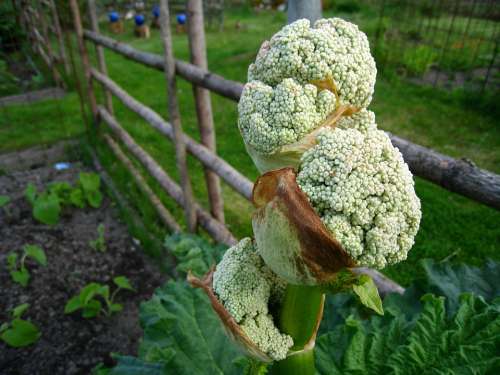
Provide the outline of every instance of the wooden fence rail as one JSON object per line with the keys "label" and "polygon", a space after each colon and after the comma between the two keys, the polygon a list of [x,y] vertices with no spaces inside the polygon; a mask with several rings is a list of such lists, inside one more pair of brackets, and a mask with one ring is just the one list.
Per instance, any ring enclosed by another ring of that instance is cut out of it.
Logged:
{"label": "wooden fence rail", "polygon": [[[139,146],[117,121],[104,107],[98,105],[98,113],[100,118],[104,120],[113,132],[123,143],[132,154],[137,158],[150,174],[160,185],[177,203],[181,207],[185,208],[184,195],[182,189],[143,148]],[[238,242],[229,230],[226,226],[215,219],[198,204],[193,202],[196,216],[199,224],[217,241],[229,245],[233,245]]]}
{"label": "wooden fence rail", "polygon": [[[500,210],[500,176],[475,166],[470,162],[452,158],[425,147],[413,143],[388,133],[394,145],[399,148],[405,160],[414,174],[430,181],[449,190],[460,194]],[[218,75],[183,61],[176,60],[175,66],[177,74],[191,83],[204,87],[224,97],[238,101],[241,95],[243,84],[239,82],[228,80]],[[86,39],[114,51],[131,60],[156,69],[162,71],[164,70],[164,63],[161,56],[154,54],[140,51],[128,45],[90,31],[86,30],[82,33]]]}
{"label": "wooden fence rail", "polygon": [[[253,186],[252,182],[222,158],[203,145],[197,142],[185,134],[184,139],[187,151],[198,159],[205,167],[209,168],[226,182],[231,187],[247,199],[251,200]],[[173,127],[166,121],[158,114],[150,108],[141,103],[135,99],[108,77],[102,74],[95,69],[91,69],[92,78],[101,84],[121,101],[124,105],[147,121],[151,126],[170,139],[174,141]]]}
{"label": "wooden fence rail", "polygon": [[[205,88],[224,97],[228,98],[235,101],[239,101],[243,87],[242,83],[229,80],[221,76],[180,60],[176,60],[175,65],[177,74],[181,77],[192,83]],[[129,45],[117,41],[113,39],[96,33],[89,30],[84,30],[83,34],[86,39],[109,49],[131,60],[153,68],[160,71],[164,71],[163,58],[159,55],[146,52],[140,51]]]}

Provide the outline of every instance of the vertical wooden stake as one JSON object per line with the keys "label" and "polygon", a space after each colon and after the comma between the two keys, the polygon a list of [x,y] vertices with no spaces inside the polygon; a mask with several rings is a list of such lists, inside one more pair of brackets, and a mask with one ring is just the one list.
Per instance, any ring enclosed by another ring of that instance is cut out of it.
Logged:
{"label": "vertical wooden stake", "polygon": [[[188,32],[191,61],[193,64],[202,68],[208,70],[204,29],[203,5],[201,0],[188,0],[187,6],[188,20]],[[202,143],[215,153],[216,151],[216,144],[210,93],[207,89],[194,85],[193,88],[195,98],[198,124]],[[224,208],[219,177],[208,168],[204,168],[204,171],[212,216],[224,224]]]}
{"label": "vertical wooden stake", "polygon": [[29,45],[30,45],[33,50],[34,46],[33,45],[34,43],[32,35],[32,28],[29,14],[25,0],[21,0],[20,3],[22,25],[23,29],[26,34],[28,38]]}
{"label": "vertical wooden stake", "polygon": [[[96,10],[95,0],[88,0],[89,15],[90,17],[92,31],[100,34],[99,28]],[[95,43],[96,52],[98,61],[98,68],[101,73],[108,76],[107,66],[105,60],[103,47]],[[106,108],[110,114],[114,115],[112,100],[112,96],[110,92],[104,87],[106,102]]]}
{"label": "vertical wooden stake", "polygon": [[77,0],[69,0],[69,3],[71,10],[73,18],[75,30],[77,36],[77,40],[81,59],[84,70],[85,80],[89,101],[94,123],[97,124],[98,119],[97,114],[97,104],[93,87],[90,71],[90,63],[87,50],[85,44],[83,37],[83,30],[82,26],[80,13],[78,5]]}
{"label": "vertical wooden stake", "polygon": [[309,20],[313,24],[317,20],[322,18],[322,4],[321,0],[289,0],[287,4],[288,9],[287,12],[287,21],[289,24],[299,19],[305,18]]}
{"label": "vertical wooden stake", "polygon": [[41,33],[43,38],[43,43],[41,43],[46,50],[50,69],[52,73],[53,79],[58,87],[65,88],[64,82],[57,69],[57,60],[54,54],[50,38],[46,17],[44,6],[45,5],[38,1],[37,7],[39,24],[41,29]]}
{"label": "vertical wooden stake", "polygon": [[170,16],[167,0],[160,0],[160,22],[163,45],[164,45],[165,67],[165,75],[167,84],[168,106],[170,120],[172,124],[174,132],[174,139],[176,151],[177,167],[180,175],[181,185],[183,193],[183,200],[187,226],[189,231],[194,232],[196,229],[196,214],[194,204],[192,189],[187,168],[186,157],[186,151],[177,98],[176,93],[175,61],[174,59],[170,25]]}
{"label": "vertical wooden stake", "polygon": [[66,48],[64,42],[63,34],[60,22],[57,8],[53,0],[49,0],[49,5],[51,9],[52,15],[54,21],[54,25],[58,42],[59,50],[59,55],[61,59],[64,66],[65,71],[67,75],[71,75],[70,64],[66,52]]}

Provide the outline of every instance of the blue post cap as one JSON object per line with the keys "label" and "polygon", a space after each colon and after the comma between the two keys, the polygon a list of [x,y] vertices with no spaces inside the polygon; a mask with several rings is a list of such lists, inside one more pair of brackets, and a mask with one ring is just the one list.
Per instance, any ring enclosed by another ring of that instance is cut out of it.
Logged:
{"label": "blue post cap", "polygon": [[154,5],[153,10],[152,8],[152,13],[155,18],[159,18],[160,14],[160,9],[158,5]]}
{"label": "blue post cap", "polygon": [[144,15],[140,14],[137,14],[134,19],[135,19],[135,24],[138,26],[142,26],[144,24],[145,20],[145,19]]}
{"label": "blue post cap", "polygon": [[176,19],[178,23],[178,24],[183,25],[186,23],[186,15],[183,13],[179,13],[176,15]]}
{"label": "blue post cap", "polygon": [[109,20],[111,23],[116,22],[118,21],[120,17],[119,18],[119,13],[115,11],[111,11],[113,12],[109,12],[108,15]]}

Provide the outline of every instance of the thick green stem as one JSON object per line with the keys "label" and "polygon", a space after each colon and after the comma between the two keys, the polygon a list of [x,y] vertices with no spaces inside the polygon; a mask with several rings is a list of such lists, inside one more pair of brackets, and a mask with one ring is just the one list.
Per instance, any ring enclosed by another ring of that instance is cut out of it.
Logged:
{"label": "thick green stem", "polygon": [[274,363],[271,369],[271,375],[316,375],[314,360],[314,352],[313,348],[308,350],[288,357],[284,360]]}
{"label": "thick green stem", "polygon": [[279,317],[279,327],[282,332],[290,335],[294,341],[294,345],[291,350],[298,352],[283,360],[275,363],[272,368],[271,374],[290,375],[299,374],[304,375],[315,374],[314,357],[313,348],[317,330],[323,313],[324,301],[324,295],[318,287],[310,286],[306,286],[288,285],[285,294]]}

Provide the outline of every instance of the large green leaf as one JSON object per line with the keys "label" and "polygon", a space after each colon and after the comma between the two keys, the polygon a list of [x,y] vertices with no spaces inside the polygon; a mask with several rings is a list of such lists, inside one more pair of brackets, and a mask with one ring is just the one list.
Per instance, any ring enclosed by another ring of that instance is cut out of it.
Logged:
{"label": "large green leaf", "polygon": [[355,319],[348,319],[346,324],[339,326],[333,331],[319,337],[316,348],[317,371],[321,374],[476,374],[498,373],[500,367],[500,301],[496,300],[489,304],[483,298],[468,294],[462,295],[458,310],[452,318],[447,317],[444,298],[428,294],[423,297],[423,310],[414,321],[408,321],[401,311],[393,312],[382,318],[376,317],[363,323]]}
{"label": "large green leaf", "polygon": [[489,260],[482,268],[464,265],[452,265],[448,263],[437,263],[429,258],[420,262],[426,274],[426,281],[422,288],[423,290],[447,297],[447,306],[449,310],[455,311],[459,304],[459,296],[465,292],[471,292],[484,298],[490,300],[500,295],[500,285],[499,281],[500,269],[500,263]]}
{"label": "large green leaf", "polygon": [[[397,311],[405,314],[408,319],[412,319],[421,312],[422,306],[420,299],[425,293],[432,293],[436,295],[446,297],[447,313],[451,315],[457,310],[459,303],[459,296],[464,293],[471,292],[489,301],[500,295],[500,284],[497,279],[500,274],[500,263],[490,260],[482,267],[475,267],[461,264],[439,263],[427,259],[420,262],[420,266],[424,269],[425,278],[419,279],[406,289],[404,295],[392,294],[387,295],[383,302],[383,310]],[[337,325],[342,324],[347,317],[352,315],[360,319],[365,319],[369,317],[369,311],[359,305],[358,301],[353,296],[346,293],[341,293],[334,295],[327,295],[324,316],[320,329],[320,334],[333,330]]]}
{"label": "large green leaf", "polygon": [[[496,369],[498,364],[491,350],[495,349],[500,352],[498,325],[500,306],[491,298],[499,293],[498,281],[493,277],[499,264],[491,262],[485,267],[491,271],[482,272],[478,269],[474,283],[461,279],[471,274],[461,266],[427,263],[429,279],[421,280],[407,289],[404,295],[388,295],[383,302],[385,316],[376,316],[360,304],[352,294],[341,293],[327,298],[324,316],[316,348],[317,367],[320,374],[401,374],[418,372],[427,373],[452,373],[487,373],[485,369]],[[253,371],[251,362],[242,356],[225,334],[207,299],[199,290],[192,289],[184,282],[170,282],[156,291],[152,299],[141,306],[141,323],[144,329],[144,338],[141,345],[138,359],[122,357],[112,374],[133,375],[140,373],[143,365],[145,374],[159,370],[163,374],[238,374]],[[214,250],[206,241],[191,235],[176,235],[166,239],[167,248],[177,257],[181,273],[196,259],[201,260],[197,273],[202,274],[221,257],[224,249]],[[426,290],[460,301],[449,287],[439,292],[436,285],[441,285],[440,277],[455,278],[460,286],[458,293],[470,290],[487,292],[486,298],[467,296],[455,307],[446,305],[442,298],[426,296],[420,301]],[[423,369],[419,367],[427,358],[433,366]],[[409,372],[400,364],[409,362]],[[484,353],[476,352],[484,347]],[[447,272],[437,272],[443,269]]]}
{"label": "large green leaf", "polygon": [[[241,359],[242,354],[226,335],[218,318],[214,312],[205,294],[200,290],[191,288],[186,282],[176,282],[170,281],[163,287],[158,289],[151,300],[141,305],[140,317],[144,332],[144,337],[139,352],[139,358],[144,361],[163,363],[163,374],[189,375],[196,374],[241,374],[241,361],[236,364],[236,359]],[[137,362],[133,362],[128,368],[121,357],[118,367],[120,375],[131,375],[137,373]],[[114,369],[111,374],[116,374]]]}
{"label": "large green leaf", "polygon": [[153,363],[142,360],[134,357],[126,356],[121,356],[116,367],[115,367],[110,371],[105,373],[115,375],[165,375],[164,365],[160,363]]}
{"label": "large green leaf", "polygon": [[166,248],[177,258],[177,270],[184,275],[189,271],[190,271],[197,276],[201,276],[207,272],[211,266],[219,262],[223,254],[227,247],[223,245],[218,245],[214,246],[210,244],[202,238],[195,235],[187,234],[175,234],[166,238],[165,243]]}

